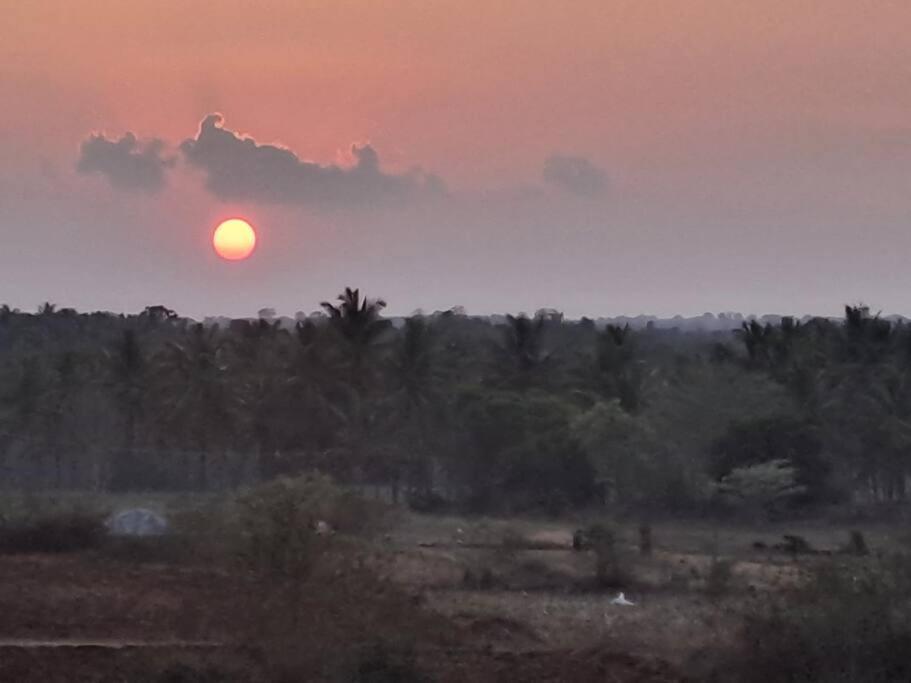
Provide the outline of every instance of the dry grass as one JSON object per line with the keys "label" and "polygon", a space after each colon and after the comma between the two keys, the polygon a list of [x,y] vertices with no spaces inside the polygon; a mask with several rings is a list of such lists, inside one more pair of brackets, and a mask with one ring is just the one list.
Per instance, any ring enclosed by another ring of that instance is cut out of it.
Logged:
{"label": "dry grass", "polygon": [[720,639],[729,638],[738,622],[735,601],[719,606],[699,597],[664,594],[627,595],[637,604],[633,607],[610,605],[611,595],[457,591],[438,591],[428,594],[428,605],[448,616],[471,614],[478,618],[498,618],[522,625],[535,635],[536,643],[530,644],[523,638],[499,643],[500,647],[544,650],[579,647],[597,644],[643,656],[654,656],[680,664],[685,663],[694,652],[719,645]]}
{"label": "dry grass", "polygon": [[[816,548],[836,550],[848,544],[851,529],[859,528],[869,544],[873,558],[838,558],[861,567],[874,560],[877,551],[902,545],[907,532],[887,524],[833,525],[820,521],[752,528],[677,521],[652,524],[654,550],[649,558],[638,555],[639,521],[612,522],[628,579],[621,587],[635,606],[623,607],[610,604],[617,590],[595,590],[596,554],[572,551],[573,530],[598,521],[441,517],[399,513],[392,528],[358,539],[358,553],[349,556],[348,546],[333,543],[335,559],[297,581],[273,584],[268,591],[232,597],[231,613],[242,615],[237,623],[221,619],[213,626],[202,609],[199,624],[184,632],[196,607],[210,606],[235,583],[233,569],[216,575],[208,562],[179,564],[158,552],[149,558],[153,562],[113,563],[111,552],[52,560],[56,564],[38,577],[41,561],[35,558],[7,559],[11,588],[0,597],[0,606],[22,622],[75,632],[83,621],[94,618],[100,599],[113,606],[101,632],[148,628],[119,616],[137,614],[163,631],[231,635],[261,654],[259,666],[278,675],[283,671],[338,671],[360,657],[396,672],[413,656],[425,666],[444,661],[423,646],[442,647],[455,680],[488,680],[478,673],[491,662],[475,658],[490,650],[501,664],[532,652],[543,660],[557,653],[600,651],[661,659],[693,671],[695,655],[733,647],[744,615],[774,595],[785,596],[830,557],[800,556],[753,548],[757,540],[771,547],[786,533],[803,536]],[[212,506],[203,501],[168,501],[172,519],[184,538],[218,537],[204,522],[212,517]],[[712,559],[730,568],[723,590],[711,594]],[[477,576],[486,568],[494,581],[467,591],[464,581],[467,569]],[[16,602],[24,590],[30,597],[27,603]],[[374,648],[378,641],[391,650],[380,652]]]}
{"label": "dry grass", "polygon": [[[615,593],[584,591],[585,581],[596,569],[593,553],[571,551],[572,532],[583,524],[523,519],[429,517],[407,516],[392,533],[392,545],[397,548],[394,580],[423,589],[430,607],[454,619],[496,624],[491,642],[501,649],[547,650],[584,647],[594,643],[644,656],[657,656],[677,665],[705,670],[706,664],[695,661],[734,646],[744,615],[768,597],[800,587],[815,567],[832,559],[818,556],[797,556],[753,547],[758,540],[772,547],[785,534],[803,535],[813,547],[836,552],[847,545],[852,527],[833,526],[821,521],[771,525],[760,528],[681,522],[653,523],[654,552],[651,557],[639,557],[636,551],[638,523],[615,524],[619,544],[625,549],[631,581],[625,592],[637,605],[623,608],[609,604]],[[894,547],[904,542],[902,530],[893,526],[874,524],[859,527],[873,550]],[[461,581],[465,567],[490,566],[497,579],[494,590],[466,590]],[[725,568],[723,590],[712,584],[713,564]],[[540,577],[557,578],[548,591],[534,584]],[[508,552],[497,552],[497,543],[508,546]],[[840,559],[864,564],[864,558]],[[533,549],[544,543],[547,550]]]}

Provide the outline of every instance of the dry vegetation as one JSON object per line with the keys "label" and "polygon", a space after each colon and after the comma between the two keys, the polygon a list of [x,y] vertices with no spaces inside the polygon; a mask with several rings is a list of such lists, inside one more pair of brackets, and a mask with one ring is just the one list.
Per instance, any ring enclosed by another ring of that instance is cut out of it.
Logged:
{"label": "dry vegetation", "polygon": [[[90,680],[119,681],[603,681],[758,680],[906,681],[904,664],[893,655],[911,641],[911,621],[905,608],[911,589],[911,565],[899,557],[903,535],[896,525],[867,525],[859,530],[871,553],[861,557],[850,528],[821,522],[752,529],[693,522],[651,524],[651,547],[640,548],[640,524],[598,520],[554,520],[439,517],[396,512],[341,492],[320,477],[278,481],[229,500],[176,500],[160,505],[175,522],[172,537],[129,541],[87,536],[85,544],[54,546],[60,530],[83,524],[106,505],[52,505],[48,514],[5,514],[3,554],[0,558],[0,679],[25,681]],[[608,530],[611,543],[573,551],[573,532],[579,528]],[[315,519],[329,519],[338,532],[327,539],[311,532]],[[785,533],[805,540],[798,553],[781,540]],[[634,606],[611,604],[618,590],[623,590]],[[41,647],[62,639],[83,647]]]}

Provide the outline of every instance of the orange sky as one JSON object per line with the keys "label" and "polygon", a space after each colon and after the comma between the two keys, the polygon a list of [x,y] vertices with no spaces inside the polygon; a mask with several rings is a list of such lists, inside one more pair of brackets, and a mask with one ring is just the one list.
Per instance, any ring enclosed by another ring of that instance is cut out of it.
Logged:
{"label": "orange sky", "polygon": [[13,105],[0,115],[3,130],[51,155],[88,127],[142,132],[175,139],[188,136],[204,113],[223,110],[240,130],[258,131],[262,139],[278,139],[307,156],[327,161],[354,140],[372,140],[390,162],[442,166],[454,182],[499,182],[534,177],[539,159],[557,146],[641,166],[656,155],[684,164],[695,147],[716,140],[762,145],[775,136],[825,126],[887,130],[906,126],[911,97],[911,4],[903,2],[855,2],[746,0],[516,2],[378,2],[371,0],[228,2],[58,0],[12,4],[0,29],[0,79],[13,90]]}
{"label": "orange sky", "polygon": [[[669,234],[676,216],[692,233],[677,246],[719,238],[728,225],[741,232],[721,250],[727,259],[742,245],[762,249],[755,226],[792,240],[787,248],[812,254],[821,233],[836,236],[831,266],[864,241],[852,227],[861,222],[885,239],[904,239],[911,173],[911,3],[903,1],[777,0],[589,0],[481,1],[277,0],[262,2],[48,0],[8,4],[0,30],[0,138],[7,152],[0,161],[0,180],[27,185],[34,174],[32,194],[44,191],[48,167],[54,176],[70,174],[80,142],[92,131],[162,138],[172,144],[194,135],[203,115],[224,112],[228,128],[291,147],[300,157],[330,164],[344,158],[351,142],[371,142],[386,168],[402,170],[417,164],[440,175],[455,192],[511,194],[540,180],[543,160],[553,152],[579,155],[606,170],[612,193],[601,214],[584,218],[635,254],[650,248],[644,236]],[[701,310],[706,291],[718,289],[723,273],[711,285],[665,307]],[[872,284],[871,293],[888,305],[899,304],[895,278]],[[165,193],[162,206],[196,206],[194,218],[208,211],[199,196],[184,199]],[[495,212],[498,226],[523,217],[506,200]],[[759,306],[773,306],[782,292],[750,298]],[[663,300],[643,298],[632,305],[662,308]],[[805,306],[821,305],[825,288],[821,285]],[[552,214],[576,216],[578,209],[559,204]],[[702,267],[706,253],[693,251],[692,267]],[[22,204],[15,215],[28,217],[30,209]],[[734,291],[732,300],[753,296]]]}

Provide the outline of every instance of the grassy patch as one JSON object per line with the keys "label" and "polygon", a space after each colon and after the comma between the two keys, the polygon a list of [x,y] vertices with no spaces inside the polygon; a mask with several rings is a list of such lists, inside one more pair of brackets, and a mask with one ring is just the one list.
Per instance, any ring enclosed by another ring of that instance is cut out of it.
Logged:
{"label": "grassy patch", "polygon": [[747,615],[740,646],[731,668],[739,681],[825,681],[851,683],[911,680],[911,661],[906,654],[911,646],[911,556],[892,555],[867,563],[844,561],[827,561],[815,567],[809,581],[798,589],[771,599]]}

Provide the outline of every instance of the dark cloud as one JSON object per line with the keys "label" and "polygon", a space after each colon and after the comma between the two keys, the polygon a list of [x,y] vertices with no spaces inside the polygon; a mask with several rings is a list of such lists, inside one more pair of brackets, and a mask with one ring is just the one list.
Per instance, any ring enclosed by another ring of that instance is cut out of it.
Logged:
{"label": "dark cloud", "polygon": [[386,173],[381,170],[378,154],[370,145],[352,146],[351,151],[356,163],[350,167],[323,165],[302,160],[289,149],[269,144],[260,144],[250,137],[243,136],[223,127],[223,117],[212,113],[204,119],[195,138],[185,140],[180,147],[187,162],[206,173],[208,189],[219,198],[230,200],[245,200],[278,203],[303,203],[331,207],[399,203],[427,195],[445,193],[445,188],[440,178],[417,169],[401,175]]}
{"label": "dark cloud", "polygon": [[101,173],[115,188],[131,191],[157,192],[165,185],[165,170],[174,164],[174,159],[165,156],[165,143],[158,138],[142,143],[129,131],[118,140],[110,140],[100,134],[92,135],[82,143],[76,168],[79,173]]}
{"label": "dark cloud", "polygon": [[587,197],[593,197],[602,193],[605,189],[607,184],[606,177],[603,171],[588,160],[582,157],[559,155],[555,154],[548,157],[545,161],[543,172],[543,178],[547,183],[574,194]]}

